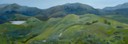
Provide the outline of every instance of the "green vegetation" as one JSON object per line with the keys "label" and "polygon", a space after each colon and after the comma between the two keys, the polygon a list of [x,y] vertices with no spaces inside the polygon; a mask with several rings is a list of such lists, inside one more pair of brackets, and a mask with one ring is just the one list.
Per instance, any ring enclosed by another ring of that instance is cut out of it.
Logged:
{"label": "green vegetation", "polygon": [[26,19],[26,23],[20,25],[16,25],[8,23],[2,24],[0,26],[0,39],[1,37],[0,42],[3,44],[63,44],[61,43],[66,44],[127,44],[128,36],[127,37],[128,31],[128,25],[124,23],[122,23],[109,19],[108,19],[94,15],[95,14],[87,14],[78,16],[73,14],[70,14],[66,16],[61,18],[51,18],[47,21],[41,21],[33,17],[32,17],[27,20]]}
{"label": "green vegetation", "polygon": [[[45,10],[41,10],[37,8],[32,8],[28,7],[20,6],[16,4],[14,4],[8,5],[3,8],[1,6],[0,11],[0,44],[128,44],[128,25],[127,12],[124,10],[127,10],[127,8],[123,9],[119,9],[120,7],[115,9],[113,8],[115,10],[111,10],[111,8],[104,9],[102,10],[98,10],[88,5],[86,5],[78,3],[69,4],[71,3],[63,5],[53,7]],[[18,25],[12,24],[9,22],[7,21],[14,21],[12,20],[16,21],[21,20],[27,21],[25,23]]]}
{"label": "green vegetation", "polygon": [[104,17],[111,19],[116,20],[123,23],[127,23],[128,25],[128,21],[127,16],[119,15],[105,15]]}

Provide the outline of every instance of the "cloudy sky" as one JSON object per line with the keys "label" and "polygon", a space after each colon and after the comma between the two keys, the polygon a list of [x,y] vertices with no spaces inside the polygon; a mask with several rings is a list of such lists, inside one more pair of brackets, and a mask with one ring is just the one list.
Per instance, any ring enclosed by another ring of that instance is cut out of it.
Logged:
{"label": "cloudy sky", "polygon": [[43,9],[49,8],[53,6],[60,5],[68,3],[74,3],[79,2],[80,3],[87,4],[96,8],[102,8],[110,6],[114,6],[120,4],[128,2],[128,0],[0,0],[0,4],[9,4],[16,3],[21,5],[33,7],[37,7]]}

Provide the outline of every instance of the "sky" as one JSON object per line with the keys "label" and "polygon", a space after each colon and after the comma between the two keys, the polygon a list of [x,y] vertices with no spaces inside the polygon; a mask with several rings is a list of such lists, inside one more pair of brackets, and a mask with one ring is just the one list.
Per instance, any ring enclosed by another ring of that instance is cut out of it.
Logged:
{"label": "sky", "polygon": [[105,7],[110,7],[115,6],[119,4],[122,4],[128,2],[128,0],[0,0],[0,4],[9,4],[16,3],[20,5],[32,7],[36,7],[41,9],[45,9],[58,5],[60,5],[68,3],[81,3],[89,5],[95,8],[100,8],[101,9]]}

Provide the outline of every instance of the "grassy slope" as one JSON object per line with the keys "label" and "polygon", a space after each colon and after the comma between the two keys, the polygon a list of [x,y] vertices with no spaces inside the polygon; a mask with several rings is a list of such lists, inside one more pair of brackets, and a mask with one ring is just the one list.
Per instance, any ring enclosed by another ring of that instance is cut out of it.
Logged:
{"label": "grassy slope", "polygon": [[128,23],[128,20],[126,16],[118,15],[107,15],[103,16],[105,17],[116,20],[123,23]]}
{"label": "grassy slope", "polygon": [[[100,17],[92,14],[88,14],[79,16],[72,14],[70,15],[69,15],[63,18],[52,18],[47,21],[43,22],[33,17],[28,19],[27,22],[22,25],[15,25],[8,23],[7,23],[0,25],[0,43],[6,44],[10,43],[15,44],[44,44],[42,43],[47,44],[69,44],[69,43],[73,44],[77,43],[78,44],[99,44],[97,43],[106,44],[108,43],[113,44],[127,44],[128,36],[127,37],[128,30],[128,26],[127,24],[118,22],[113,20]],[[16,33],[21,33],[21,35],[19,34]],[[15,33],[15,37],[14,35]],[[22,34],[23,33],[25,34]],[[6,35],[8,36],[5,36]]]}
{"label": "grassy slope", "polygon": [[[67,44],[68,43],[72,43],[72,44],[76,43],[80,44],[84,43],[91,44],[98,44],[98,42],[104,44],[110,43],[110,44],[125,43],[126,43],[126,41],[124,42],[121,41],[122,39],[117,40],[119,41],[111,39],[113,36],[117,36],[113,34],[118,30],[117,26],[121,26],[124,27],[120,29],[125,30],[127,30],[128,29],[128,25],[123,23],[118,22],[113,20],[107,19],[100,17],[99,17],[95,15],[89,14],[87,14],[79,17],[75,15],[69,15],[63,18],[53,18],[54,21],[50,21],[44,25],[50,26],[47,28],[42,28],[45,29],[41,34],[36,37],[35,37],[27,42],[26,44],[31,44],[29,43],[37,44],[46,43],[44,44],[49,43],[47,44],[54,43],[59,43],[57,44],[63,43]],[[48,23],[50,22],[55,22],[55,23],[51,25],[51,24]],[[88,40],[91,35],[93,37],[89,39],[91,40],[89,42]],[[112,40],[116,42],[112,42],[109,40]],[[125,38],[127,38],[126,36]],[[58,20],[55,20],[56,19]],[[43,42],[44,41],[46,42]]]}
{"label": "grassy slope", "polygon": [[[21,25],[15,25],[10,23],[5,23],[5,24],[2,24],[0,25],[0,34],[1,36],[0,37],[1,37],[0,39],[8,42],[3,42],[3,44],[5,43],[6,44],[6,43],[12,43],[12,44],[22,44],[28,40],[32,37],[40,33],[40,31],[42,29],[43,26],[42,25],[43,24],[42,21],[39,20],[33,17],[28,19],[27,22]],[[3,36],[6,36],[3,38]],[[4,38],[6,38],[4,39]],[[11,41],[9,42],[9,41]],[[3,38],[3,39],[2,38]],[[7,38],[8,38],[8,39]],[[8,41],[7,40],[8,40]],[[1,41],[0,41],[1,42]]]}

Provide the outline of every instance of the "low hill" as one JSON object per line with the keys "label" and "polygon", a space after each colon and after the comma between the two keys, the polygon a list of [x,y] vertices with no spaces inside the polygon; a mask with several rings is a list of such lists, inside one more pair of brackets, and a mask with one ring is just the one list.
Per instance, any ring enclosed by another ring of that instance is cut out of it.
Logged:
{"label": "low hill", "polygon": [[39,19],[32,17],[31,16],[28,20],[27,19],[25,23],[20,25],[16,25],[8,23],[1,24],[0,27],[0,35],[1,39],[0,42],[3,42],[3,44],[8,44],[6,43],[13,44],[53,44],[51,43],[56,44],[62,44],[60,43],[66,44],[70,44],[68,43],[75,44],[100,44],[98,43],[103,44],[127,44],[128,40],[127,42],[128,36],[127,37],[128,29],[128,24],[122,23],[119,22],[114,20],[108,19],[92,14],[88,14],[77,16],[79,15],[72,14],[70,14],[64,17],[55,18],[51,18],[47,21],[40,21]]}
{"label": "low hill", "polygon": [[[127,36],[126,35],[128,28],[127,29],[128,25],[127,24],[121,23],[113,20],[100,17],[92,14],[88,14],[80,16],[75,15],[71,14],[72,15],[67,15],[66,17],[62,18],[52,18],[52,21],[51,19],[46,22],[48,23],[45,23],[45,26],[47,26],[41,29],[43,29],[42,33],[41,33],[37,36],[27,41],[26,44],[52,44],[50,43],[59,44],[63,43],[66,44],[70,43],[72,44],[76,44],[74,43],[81,44],[99,44],[97,43],[105,44],[109,43],[110,44],[115,44],[119,43],[123,44],[127,44],[127,40],[125,39],[121,39],[124,38],[128,38],[123,36]],[[49,24],[50,23],[52,24]]]}

